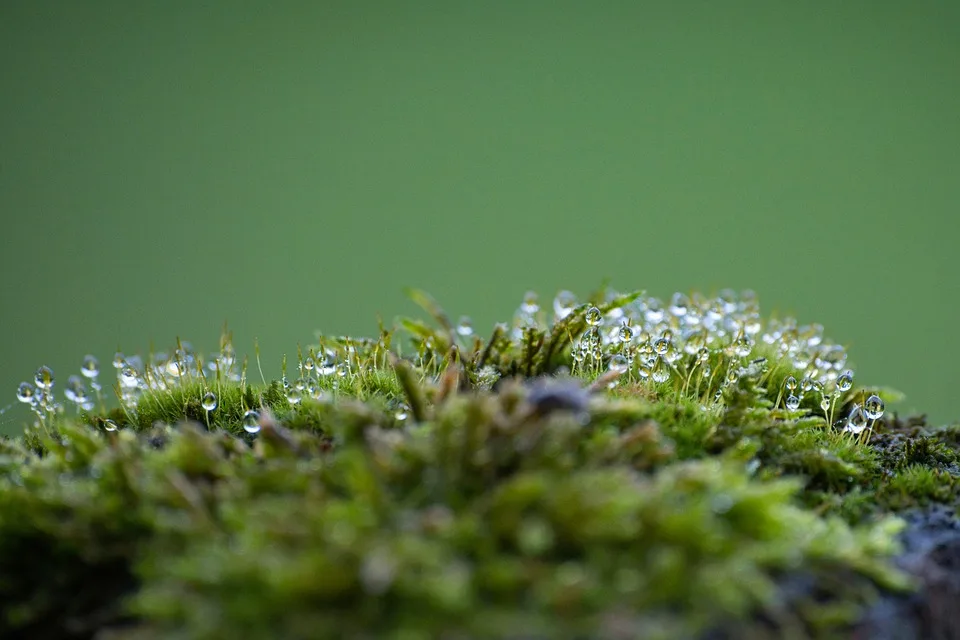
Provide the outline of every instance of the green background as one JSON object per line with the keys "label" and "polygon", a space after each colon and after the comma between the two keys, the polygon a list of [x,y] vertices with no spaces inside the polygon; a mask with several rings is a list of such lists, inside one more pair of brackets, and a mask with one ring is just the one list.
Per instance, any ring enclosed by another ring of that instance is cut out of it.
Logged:
{"label": "green background", "polygon": [[[919,409],[940,422],[960,419],[956,404],[957,204],[960,199],[960,3],[947,1],[741,2],[171,2],[3,0],[0,4],[0,168],[3,407],[40,364],[52,365],[61,385],[89,351],[107,364],[118,344],[128,353],[169,346],[179,336],[210,349],[227,320],[243,353],[259,340],[268,375],[279,375],[279,355],[313,339],[314,332],[374,334],[377,316],[417,313],[401,290],[412,285],[432,292],[453,315],[470,314],[484,334],[495,320],[507,320],[529,287],[548,297],[563,287],[584,295],[608,276],[618,289],[644,288],[665,298],[675,290],[756,289],[764,310],[795,313],[800,322],[822,322],[829,337],[849,345],[858,383],[891,385],[909,394],[902,410]],[[29,416],[20,405],[0,417],[6,431],[20,426]]]}

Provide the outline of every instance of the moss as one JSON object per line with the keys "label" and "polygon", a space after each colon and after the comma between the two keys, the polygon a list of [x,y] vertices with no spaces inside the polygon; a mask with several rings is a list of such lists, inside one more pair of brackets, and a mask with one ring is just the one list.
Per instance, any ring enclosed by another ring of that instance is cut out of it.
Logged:
{"label": "moss", "polygon": [[[200,358],[163,384],[145,384],[135,403],[121,393],[122,407],[84,410],[74,417],[43,411],[20,439],[0,441],[0,632],[6,637],[121,638],[476,637],[829,637],[846,635],[879,593],[909,589],[913,581],[894,564],[902,511],[931,502],[957,505],[957,431],[885,418],[858,439],[833,427],[811,391],[794,411],[783,408],[787,379],[803,377],[799,353],[777,347],[803,332],[752,345],[735,331],[700,354],[643,356],[663,346],[639,337],[639,352],[614,340],[600,341],[586,315],[593,303],[612,331],[624,317],[658,315],[651,299],[602,291],[552,324],[527,303],[511,326],[499,324],[486,340],[460,334],[431,297],[412,293],[434,322],[401,320],[407,340],[384,328],[376,340],[324,337],[300,352],[290,380],[254,383],[226,347],[205,375]],[[731,318],[729,296],[689,303]],[[836,395],[840,416],[849,411],[864,389]],[[747,295],[743,297],[741,327],[752,321]],[[218,407],[207,411],[200,399],[212,391]],[[243,423],[248,410],[257,410],[257,424]],[[696,346],[696,334],[675,341]],[[626,366],[607,370],[619,355]]]}

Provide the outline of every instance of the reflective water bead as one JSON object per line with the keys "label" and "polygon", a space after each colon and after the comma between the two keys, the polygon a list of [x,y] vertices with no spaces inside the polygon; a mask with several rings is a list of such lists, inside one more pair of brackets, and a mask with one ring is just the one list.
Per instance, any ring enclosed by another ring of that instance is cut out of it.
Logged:
{"label": "reflective water bead", "polygon": [[795,376],[790,376],[786,378],[784,385],[786,389],[791,392],[795,391],[798,385]]}
{"label": "reflective water bead", "polygon": [[77,404],[82,404],[87,400],[86,395],[86,391],[80,376],[74,375],[68,376],[68,379],[64,391],[64,395],[68,400]]}
{"label": "reflective water bead", "polygon": [[810,392],[813,387],[813,380],[810,376],[805,376],[801,382],[801,390],[805,393]]}
{"label": "reflective water bead", "polygon": [[602,318],[601,313],[597,307],[591,306],[586,312],[584,317],[586,324],[590,327],[595,327],[599,325]]}
{"label": "reflective water bead", "polygon": [[734,347],[734,351],[737,356],[742,357],[747,357],[751,352],[753,348],[753,342],[746,334],[742,334],[735,339]]}
{"label": "reflective water bead", "polygon": [[698,362],[703,363],[707,362],[709,358],[710,354],[710,350],[705,346],[698,348],[697,354],[697,358]]}
{"label": "reflective water bead", "polygon": [[842,374],[837,378],[836,385],[837,390],[841,392],[845,392],[849,391],[852,387],[853,381],[853,372],[848,370]]}
{"label": "reflective water bead", "polygon": [[653,349],[656,354],[661,356],[666,354],[670,348],[671,344],[669,338],[660,337],[656,340],[653,346]]}
{"label": "reflective water bead", "polygon": [[36,398],[36,391],[33,385],[27,382],[21,382],[18,387],[17,394],[17,398],[21,403],[31,404],[35,402]]}
{"label": "reflective water bead", "polygon": [[313,356],[309,355],[304,361],[302,366],[305,371],[310,372],[314,370],[316,366],[316,362]]}
{"label": "reflective water bead", "polygon": [[300,403],[302,398],[302,388],[297,388],[299,386],[295,385],[288,389],[286,395],[288,402],[292,405],[296,405]]}
{"label": "reflective water bead", "polygon": [[788,410],[794,411],[798,409],[800,405],[800,400],[797,396],[790,394],[785,401],[785,405]]}
{"label": "reflective water bead", "polygon": [[866,417],[872,420],[878,420],[883,416],[885,408],[884,401],[877,395],[873,393],[866,401],[863,408]]}
{"label": "reflective water bead", "polygon": [[614,371],[619,373],[623,373],[627,371],[629,367],[629,364],[626,357],[621,354],[616,354],[611,357],[609,364],[609,370]]}
{"label": "reflective water bead", "polygon": [[52,370],[46,366],[41,366],[37,371],[35,377],[35,383],[38,388],[48,390],[52,388],[54,383],[54,378]]}
{"label": "reflective water bead", "polygon": [[474,331],[471,318],[465,315],[460,317],[456,330],[460,336],[467,337],[473,335]]}
{"label": "reflective water bead", "polygon": [[212,392],[206,392],[203,397],[201,403],[205,411],[210,412],[215,410],[218,403],[216,394]]}
{"label": "reflective water bead", "polygon": [[538,297],[535,291],[528,291],[525,293],[520,309],[527,314],[533,314],[539,311]]}
{"label": "reflective water bead", "polygon": [[646,380],[651,376],[652,371],[650,366],[645,362],[641,362],[638,368],[638,373],[641,379]]}
{"label": "reflective water bead", "polygon": [[115,369],[122,369],[126,362],[125,357],[123,353],[118,351],[115,354],[112,361],[112,364]]}
{"label": "reflective water bead", "polygon": [[678,292],[673,294],[668,311],[674,316],[679,318],[684,316],[687,314],[690,304],[690,300],[688,296],[680,292]]}
{"label": "reflective water bead", "polygon": [[118,430],[118,425],[113,420],[109,419],[105,419],[102,424],[104,429],[109,432],[114,432]]}
{"label": "reflective water bead", "polygon": [[123,386],[129,388],[135,388],[139,386],[139,380],[137,372],[132,366],[126,364],[121,371],[120,381]]}
{"label": "reflective water bead", "polygon": [[670,372],[669,368],[659,361],[653,370],[651,376],[654,381],[658,383],[666,382],[670,377]]}
{"label": "reflective water bead", "polygon": [[571,292],[567,290],[562,290],[555,296],[553,303],[553,307],[556,320],[560,320],[566,317],[573,311],[577,304],[576,296]]}
{"label": "reflective water bead", "polygon": [[823,411],[825,411],[829,410],[831,402],[830,401],[830,397],[828,396],[823,396],[821,401],[820,406]]}
{"label": "reflective water bead", "polygon": [[82,375],[88,378],[96,378],[99,373],[99,364],[97,358],[92,355],[86,355],[83,360],[81,368]]}
{"label": "reflective water bead", "polygon": [[735,384],[739,381],[740,377],[740,372],[739,368],[735,367],[731,367],[728,371],[726,378],[726,382],[729,384]]}
{"label": "reflective water bead", "polygon": [[314,399],[318,399],[320,395],[320,389],[318,383],[312,378],[307,381],[307,384],[304,391],[310,397]]}
{"label": "reflective water bead", "polygon": [[260,415],[258,411],[251,409],[245,412],[242,419],[242,425],[245,432],[253,434],[259,432],[261,428],[260,423]]}
{"label": "reflective water bead", "polygon": [[633,328],[629,325],[628,321],[624,320],[619,329],[618,336],[620,342],[626,344],[631,342],[633,338],[634,334]]}
{"label": "reflective water bead", "polygon": [[867,427],[867,418],[863,411],[859,405],[854,405],[848,417],[845,430],[855,434],[861,433]]}

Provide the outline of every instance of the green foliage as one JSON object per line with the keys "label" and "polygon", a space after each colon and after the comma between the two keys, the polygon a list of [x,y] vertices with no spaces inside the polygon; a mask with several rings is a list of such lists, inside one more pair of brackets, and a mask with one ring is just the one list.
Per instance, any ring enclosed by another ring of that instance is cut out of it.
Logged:
{"label": "green foliage", "polygon": [[[442,309],[426,293],[410,294],[440,326],[405,319],[406,344],[385,328],[377,340],[322,337],[297,358],[295,380],[254,384],[225,357],[215,376],[180,368],[175,383],[148,386],[135,403],[71,416],[41,413],[22,438],[0,442],[0,635],[36,638],[294,638],[703,637],[830,637],[844,634],[880,591],[910,589],[911,581],[890,562],[898,550],[899,510],[931,502],[957,504],[957,432],[881,419],[860,439],[830,426],[815,401],[784,409],[782,389],[790,376],[802,377],[794,359],[765,344],[736,356],[725,343],[700,359],[673,359],[668,380],[645,379],[637,364],[608,372],[606,364],[623,351],[612,345],[601,361],[573,358],[591,332],[585,303],[552,324],[498,325],[487,340],[458,332]],[[603,315],[637,302],[640,296],[599,293],[590,300]],[[211,411],[201,401],[210,392],[219,402]],[[849,405],[859,390],[850,390],[836,400]],[[243,423],[249,409],[259,413],[256,425]]]}

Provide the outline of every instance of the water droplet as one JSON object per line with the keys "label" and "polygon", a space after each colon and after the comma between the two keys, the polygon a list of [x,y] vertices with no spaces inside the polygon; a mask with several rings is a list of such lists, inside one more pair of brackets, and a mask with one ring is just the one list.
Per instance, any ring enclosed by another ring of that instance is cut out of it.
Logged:
{"label": "water droplet", "polygon": [[800,400],[797,396],[790,394],[785,401],[785,405],[788,410],[793,411],[797,410],[800,405]]}
{"label": "water droplet", "polygon": [[37,371],[35,377],[35,383],[38,388],[48,390],[52,388],[54,383],[54,376],[52,370],[46,366],[41,366]]}
{"label": "water droplet", "polygon": [[829,410],[831,402],[829,396],[823,396],[821,401],[820,406],[823,411],[825,411]]}
{"label": "water droplet", "polygon": [[286,395],[288,402],[292,405],[296,405],[300,403],[302,398],[302,388],[306,386],[303,384],[299,389],[297,385],[295,385],[289,388]]}
{"label": "water droplet", "polygon": [[316,366],[315,360],[313,356],[308,356],[304,361],[302,365],[303,370],[310,372],[314,370]]}
{"label": "water droplet", "polygon": [[92,355],[86,355],[83,360],[81,368],[82,375],[90,379],[98,377],[99,372],[99,364],[97,358]]}
{"label": "water droplet", "polygon": [[876,394],[869,396],[864,405],[863,410],[867,418],[874,420],[880,419],[884,415],[885,406],[884,401]]}
{"label": "water droplet", "polygon": [[408,418],[409,408],[406,404],[400,404],[395,413],[396,420],[400,421],[404,421]]}
{"label": "water droplet", "polygon": [[666,337],[659,337],[655,342],[653,346],[654,352],[658,355],[662,356],[666,354],[670,349],[671,343],[670,339]]}
{"label": "water droplet", "polygon": [[638,368],[638,373],[640,377],[644,380],[648,379],[651,375],[652,371],[650,366],[645,362],[641,362]]}
{"label": "water droplet", "polygon": [[735,384],[739,381],[740,377],[740,372],[739,368],[735,367],[731,367],[728,371],[726,378],[727,384]]}
{"label": "water droplet", "polygon": [[467,316],[461,316],[458,323],[456,330],[459,335],[464,337],[468,337],[473,335],[474,331],[471,318]]}
{"label": "water droplet", "polygon": [[554,299],[553,304],[555,319],[557,321],[561,320],[569,315],[573,311],[577,304],[576,296],[571,292],[567,290],[561,290]]}
{"label": "water droplet", "polygon": [[539,311],[538,297],[535,291],[527,291],[525,294],[520,308],[523,313],[532,315]]}
{"label": "water droplet", "polygon": [[306,386],[304,390],[306,394],[310,397],[317,400],[320,396],[320,389],[317,381],[311,378],[307,382]]}
{"label": "water droplet", "polygon": [[122,369],[126,362],[125,357],[123,353],[118,351],[115,354],[112,361],[112,364],[115,369]]}
{"label": "water droplet", "polygon": [[701,346],[697,351],[697,356],[698,362],[702,363],[706,363],[708,361],[710,354],[710,350],[705,346]]}
{"label": "water droplet", "polygon": [[113,420],[109,419],[105,419],[103,422],[103,426],[106,431],[111,432],[117,431],[118,426]]}
{"label": "water droplet", "polygon": [[849,415],[844,430],[856,434],[860,433],[867,427],[867,418],[859,405],[854,405],[854,406]]}
{"label": "water droplet", "polygon": [[853,381],[853,372],[848,370],[842,374],[837,378],[836,385],[837,390],[841,392],[845,392],[849,391],[852,387]]}
{"label": "water droplet", "polygon": [[80,376],[74,375],[69,376],[63,393],[68,400],[77,404],[81,404],[85,403],[87,399],[86,390]]}
{"label": "water droplet", "polygon": [[663,361],[658,361],[657,364],[653,370],[651,376],[654,381],[658,383],[666,382],[670,377],[670,369],[661,362]]}
{"label": "water droplet", "polygon": [[627,371],[629,367],[629,364],[626,357],[621,354],[616,354],[611,357],[609,364],[609,370],[618,372],[619,373],[623,373]]}
{"label": "water droplet", "polygon": [[601,313],[597,307],[591,306],[586,312],[584,317],[586,324],[590,327],[597,327],[600,323],[602,318]]}
{"label": "water droplet", "polygon": [[618,331],[618,338],[620,342],[626,344],[631,342],[634,335],[634,331],[627,320],[624,320]]}
{"label": "water droplet", "polygon": [[811,391],[813,387],[813,379],[807,376],[802,379],[801,384],[801,388],[802,392],[806,393]]}
{"label": "water droplet", "polygon": [[798,385],[795,376],[790,376],[786,378],[784,385],[786,389],[791,392],[795,391]]}
{"label": "water droplet", "polygon": [[259,432],[261,428],[259,421],[260,419],[260,415],[258,411],[252,409],[246,411],[242,419],[242,425],[245,432],[253,434]]}
{"label": "water droplet", "polygon": [[746,334],[742,334],[735,339],[734,347],[734,351],[737,356],[742,357],[748,357],[753,348],[753,342]]}
{"label": "water droplet", "polygon": [[687,315],[688,309],[690,305],[690,300],[688,296],[680,292],[678,292],[673,294],[670,305],[668,309],[672,315],[679,318]]}
{"label": "water droplet", "polygon": [[21,382],[18,387],[17,394],[17,398],[21,403],[32,404],[36,401],[36,391],[33,385],[27,382]]}
{"label": "water droplet", "polygon": [[122,386],[131,389],[139,387],[139,377],[137,372],[131,365],[127,365],[122,368],[121,372],[120,381]]}
{"label": "water droplet", "polygon": [[201,404],[205,411],[210,412],[215,410],[217,406],[218,402],[217,397],[213,392],[206,392],[203,397]]}

